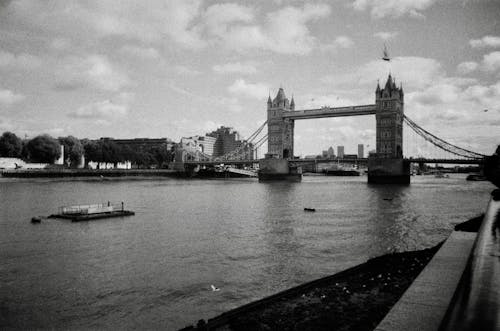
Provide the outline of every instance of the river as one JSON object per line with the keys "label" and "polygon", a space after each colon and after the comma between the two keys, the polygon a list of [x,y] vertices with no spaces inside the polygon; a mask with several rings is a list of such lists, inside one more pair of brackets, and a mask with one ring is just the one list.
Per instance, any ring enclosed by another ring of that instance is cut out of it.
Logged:
{"label": "river", "polygon": [[[453,226],[485,211],[493,185],[487,182],[467,182],[462,174],[449,177],[414,176],[410,186],[375,186],[366,184],[366,177],[339,177],[305,176],[301,183],[259,183],[253,179],[207,180],[160,179],[72,180],[38,179],[27,180],[0,178],[0,327],[75,329],[160,329],[174,330],[221,313],[227,310],[310,280],[329,275],[387,252],[418,249],[433,246],[447,237]],[[125,207],[136,212],[136,216],[75,223],[65,220],[43,220],[41,224],[30,224],[31,216],[55,213],[58,206],[105,201],[125,202]],[[305,212],[304,207],[316,208],[316,212]],[[211,291],[210,284],[220,287],[220,291]]]}

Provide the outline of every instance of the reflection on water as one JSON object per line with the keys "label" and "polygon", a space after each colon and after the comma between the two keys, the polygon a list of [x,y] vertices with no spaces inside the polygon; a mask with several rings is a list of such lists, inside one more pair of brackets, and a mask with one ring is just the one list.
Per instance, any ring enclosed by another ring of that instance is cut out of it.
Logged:
{"label": "reflection on water", "polygon": [[[307,177],[300,183],[258,183],[254,180],[120,180],[103,181],[33,180],[0,179],[0,327],[111,328],[178,328],[300,283],[333,273],[387,252],[429,247],[444,239],[454,225],[483,211],[493,186],[484,182],[468,182],[458,176],[445,179],[413,177],[411,186],[374,186],[366,184],[366,178]],[[124,201],[137,215],[132,217],[77,223],[60,220],[47,220],[38,225],[28,223],[32,216],[52,214],[60,205],[109,201]],[[210,292],[210,284],[215,284],[222,291]],[[314,213],[304,212],[303,207],[316,208]]]}

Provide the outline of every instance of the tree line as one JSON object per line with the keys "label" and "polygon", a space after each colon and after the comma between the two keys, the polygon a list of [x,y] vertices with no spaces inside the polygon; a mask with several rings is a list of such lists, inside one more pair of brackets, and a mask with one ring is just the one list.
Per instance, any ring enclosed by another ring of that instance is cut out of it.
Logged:
{"label": "tree line", "polygon": [[173,160],[173,152],[165,146],[154,146],[135,149],[127,145],[118,145],[112,140],[107,139],[103,140],[97,140],[81,139],[71,136],[54,138],[47,134],[43,134],[30,139],[22,139],[11,132],[4,132],[0,138],[0,157],[11,157],[20,158],[26,161],[40,163],[52,163],[61,156],[61,146],[64,146],[64,164],[69,167],[77,167],[81,162],[83,156],[87,161],[114,163],[129,161],[135,166],[141,168],[147,168],[154,167],[161,168],[166,166],[169,162]]}

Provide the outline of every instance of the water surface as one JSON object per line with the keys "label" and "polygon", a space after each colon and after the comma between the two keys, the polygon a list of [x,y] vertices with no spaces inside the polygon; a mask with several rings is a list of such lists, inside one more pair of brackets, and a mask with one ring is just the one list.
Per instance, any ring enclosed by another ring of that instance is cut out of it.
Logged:
{"label": "water surface", "polygon": [[[24,180],[0,178],[0,327],[40,328],[175,329],[194,323],[201,318],[209,318],[227,310],[310,280],[331,274],[387,252],[418,249],[433,246],[448,236],[453,226],[484,211],[493,186],[486,182],[467,182],[459,174],[450,178],[412,177],[412,186],[375,186],[366,184],[366,177],[305,177],[301,183],[259,183],[253,179],[209,180],[147,179],[101,181],[97,180]],[[126,207],[135,211],[137,216],[76,223],[65,220],[45,220],[39,225],[30,224],[31,216],[53,214],[60,205],[109,201],[124,202]],[[317,208],[315,213],[304,212],[303,207]],[[211,283],[222,289],[217,292],[210,291]]]}

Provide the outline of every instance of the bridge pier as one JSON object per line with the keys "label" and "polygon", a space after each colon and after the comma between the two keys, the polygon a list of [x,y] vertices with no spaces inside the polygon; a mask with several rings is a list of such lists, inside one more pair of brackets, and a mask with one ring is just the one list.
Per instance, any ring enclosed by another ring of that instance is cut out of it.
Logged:
{"label": "bridge pier", "polygon": [[302,181],[302,172],[301,167],[294,167],[290,165],[289,160],[270,157],[266,154],[266,158],[259,160],[259,170],[258,175],[259,181],[270,181],[279,180],[298,181]]}
{"label": "bridge pier", "polygon": [[370,157],[368,160],[368,183],[377,184],[410,184],[410,162],[401,158],[384,158]]}

